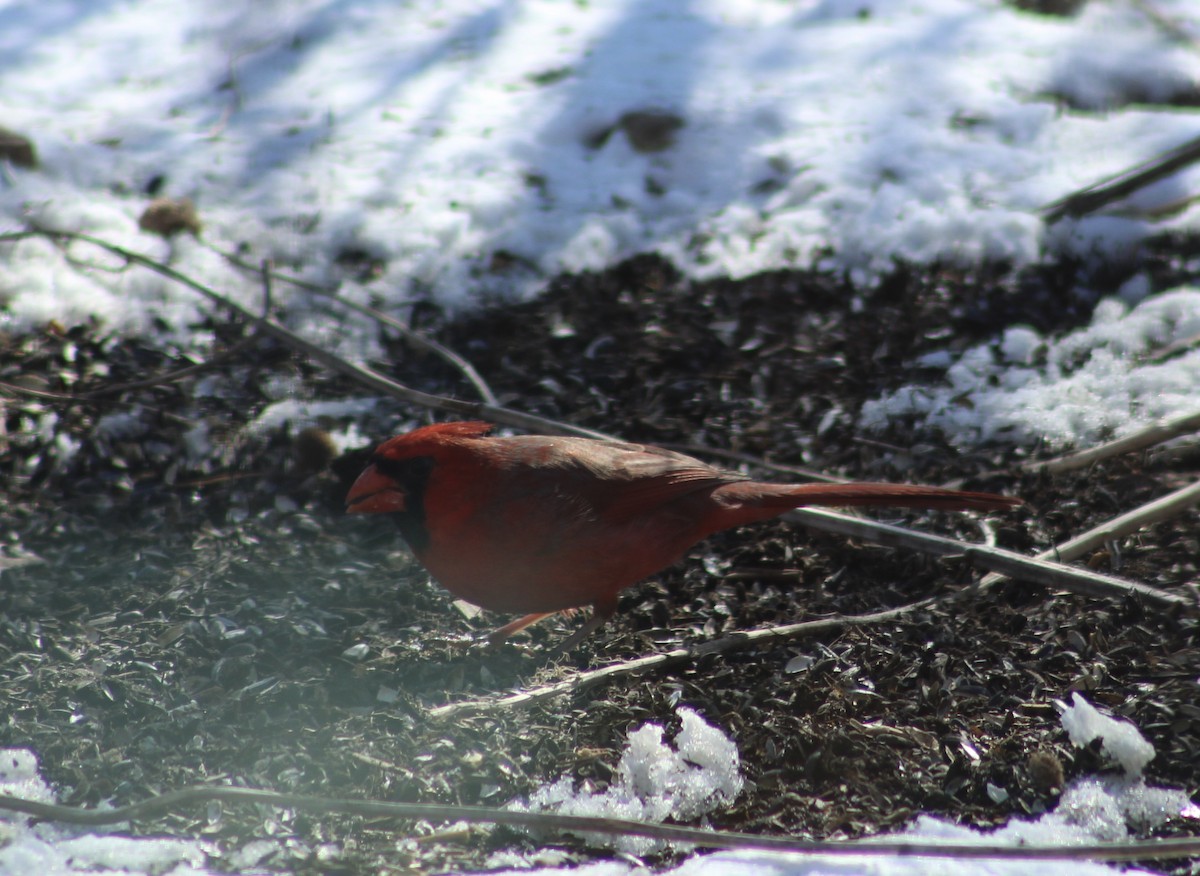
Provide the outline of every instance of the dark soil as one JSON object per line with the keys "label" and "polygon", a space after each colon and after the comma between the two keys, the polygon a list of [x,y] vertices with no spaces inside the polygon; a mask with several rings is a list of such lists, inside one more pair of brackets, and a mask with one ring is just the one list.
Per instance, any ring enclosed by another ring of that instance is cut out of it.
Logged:
{"label": "dark soil", "polygon": [[[315,433],[255,432],[246,426],[286,386],[302,399],[346,399],[370,393],[214,318],[208,364],[170,380],[124,386],[197,364],[192,355],[61,326],[0,342],[0,381],[23,387],[6,393],[0,543],[4,556],[42,559],[4,569],[0,599],[0,745],[31,747],[68,804],[125,803],[193,783],[228,783],[341,797],[499,805],[563,774],[606,785],[627,732],[651,720],[674,726],[674,705],[690,705],[738,742],[749,786],[738,803],[712,820],[720,828],[824,837],[879,833],[923,812],[982,827],[1056,805],[1055,761],[1069,778],[1102,768],[1096,752],[1069,747],[1052,703],[1081,690],[1096,704],[1134,720],[1159,751],[1148,779],[1195,793],[1200,784],[1200,638],[1195,615],[1009,583],[968,599],[954,598],[975,576],[969,567],[774,524],[721,534],[698,546],[682,564],[625,593],[618,617],[562,662],[546,664],[545,654],[580,621],[555,618],[489,655],[470,644],[507,617],[466,618],[410,559],[390,521],[344,517],[341,500],[359,459],[327,463]],[[1057,478],[1019,474],[1025,452],[1002,446],[965,453],[901,423],[887,435],[860,435],[854,420],[862,401],[926,374],[914,364],[921,352],[979,344],[1016,319],[1053,332],[1085,321],[1096,291],[1123,278],[1086,276],[1069,264],[1021,274],[899,271],[875,291],[856,290],[830,277],[782,272],[735,282],[692,283],[649,256],[597,275],[562,278],[540,299],[450,320],[430,306],[413,309],[415,324],[471,360],[506,405],[645,442],[732,450],[852,478],[947,482],[1022,495],[1026,509],[991,517],[998,545],[1032,553],[1197,478],[1197,456],[1144,453]],[[226,850],[265,836],[281,843],[259,866],[278,871],[363,873],[481,867],[496,848],[536,849],[538,842],[508,829],[441,842],[405,843],[410,824],[232,808],[182,813],[135,826],[138,832],[204,836]],[[937,594],[940,606],[884,624],[702,659],[682,669],[615,683],[542,706],[435,723],[426,708],[753,627],[878,609]],[[1088,565],[1183,593],[1200,563],[1200,513],[1194,511],[1124,539]],[[471,398],[470,386],[441,361],[390,339],[387,372],[419,389]],[[382,402],[358,424],[373,441],[431,419],[427,412]],[[899,518],[918,528],[980,540],[980,522],[964,515],[910,514]],[[1178,280],[1179,260],[1154,254],[1163,279]],[[188,440],[205,434],[214,452],[189,456]],[[572,860],[606,855],[567,839]]]}

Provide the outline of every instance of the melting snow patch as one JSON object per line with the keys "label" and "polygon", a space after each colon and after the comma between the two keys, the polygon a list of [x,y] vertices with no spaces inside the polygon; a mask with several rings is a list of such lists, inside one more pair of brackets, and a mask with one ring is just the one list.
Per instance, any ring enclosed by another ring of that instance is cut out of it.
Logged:
{"label": "melting snow patch", "polygon": [[[602,269],[646,250],[663,252],[694,277],[729,276],[816,265],[867,283],[906,263],[1033,263],[1045,253],[1099,254],[1119,264],[1154,229],[1194,231],[1200,206],[1151,220],[1097,215],[1045,227],[1037,207],[1194,137],[1195,118],[1162,103],[1193,94],[1200,60],[1135,4],[1092,3],[1068,20],[974,0],[733,0],[582,3],[461,0],[437,4],[353,4],[353,15],[325,15],[325,2],[203,4],[176,0],[128,0],[87,18],[87,27],[60,27],[56,19],[10,12],[0,30],[5,125],[35,135],[41,167],[0,170],[0,230],[40,227],[84,231],[151,256],[249,308],[262,306],[258,278],[227,263],[215,250],[274,260],[304,281],[391,311],[427,297],[450,307],[537,292],[558,272]],[[188,289],[77,240],[65,251],[48,239],[24,239],[0,244],[0,330],[35,331],[51,319],[199,347],[210,306]],[[310,340],[349,358],[374,356],[378,327],[363,318],[331,318],[328,300],[280,281],[273,300]],[[195,198],[204,228],[200,241],[183,234],[167,241],[138,226],[148,186],[169,166],[165,194]],[[1159,0],[1157,6],[1186,30],[1196,18],[1189,0]],[[1159,184],[1169,201],[1194,188],[1195,168]],[[222,89],[195,87],[229,71],[237,73],[238,101]],[[658,137],[629,121],[657,115],[672,121]],[[90,13],[95,5],[76,0],[52,7]],[[1061,101],[1103,112],[1061,112]]]}
{"label": "melting snow patch", "polygon": [[[566,776],[534,793],[527,803],[515,803],[512,808],[575,815],[654,821],[670,818],[681,822],[692,821],[734,800],[743,788],[739,755],[735,743],[688,708],[678,709],[683,728],[675,737],[674,748],[664,742],[662,726],[648,723],[629,736],[612,784],[605,790],[574,789],[573,781]],[[643,855],[661,848],[663,843],[649,838],[594,835],[588,837],[594,842],[613,845],[621,851]]]}
{"label": "melting snow patch", "polygon": [[[41,876],[62,876],[102,871],[120,874],[149,873],[165,876],[203,876],[212,872],[202,867],[207,856],[201,844],[190,840],[143,838],[99,834],[93,830],[83,833],[50,823],[29,826],[27,816],[0,811],[0,874],[37,874]],[[38,760],[32,752],[21,749],[0,749],[0,793],[41,802],[54,803],[54,796],[38,774]]]}
{"label": "melting snow patch", "polygon": [[[1200,812],[1183,791],[1148,787],[1139,772],[1154,757],[1154,750],[1134,725],[1101,714],[1076,693],[1072,705],[1060,704],[1063,728],[1077,746],[1103,739],[1104,751],[1125,769],[1125,775],[1083,777],[1067,785],[1055,809],[1037,820],[1014,819],[998,829],[983,831],[923,814],[900,834],[880,835],[876,840],[977,845],[1077,845],[1130,839],[1161,827],[1172,818],[1200,818]],[[611,787],[606,792],[575,791],[567,778],[539,791],[523,809],[544,809],[561,813],[628,818],[695,817],[733,799],[742,786],[738,757],[732,742],[689,710],[679,710],[685,726],[675,741],[675,752],[662,742],[662,728],[650,723],[631,735]],[[691,857],[662,876],[823,876],[836,873],[864,876],[1111,876],[1118,870],[1110,865],[1091,861],[1003,860],[990,857],[981,849],[979,857],[804,855],[758,851],[724,851]],[[624,876],[642,871],[613,861],[569,870],[577,876]],[[592,835],[593,843],[614,843],[619,850],[643,854],[661,847],[649,840],[618,840]],[[493,859],[494,866],[528,868],[534,861],[507,853]],[[1148,874],[1132,868],[1120,871],[1126,874]]]}
{"label": "melting snow patch", "polygon": [[943,385],[931,386],[908,385],[863,406],[860,423],[868,429],[882,429],[893,416],[914,416],[943,431],[956,444],[967,445],[1001,438],[1029,443],[1042,439],[1052,446],[1079,445],[1130,432],[1163,418],[1185,414],[1197,409],[1196,387],[1200,384],[1200,350],[1194,349],[1159,363],[1147,357],[1155,351],[1200,334],[1200,292],[1189,287],[1148,298],[1131,310],[1119,298],[1107,299],[1096,308],[1091,325],[1054,340],[1025,327],[1009,328],[995,344],[972,347],[947,368]]}
{"label": "melting snow patch", "polygon": [[1127,776],[1138,776],[1155,755],[1155,749],[1142,735],[1134,724],[1103,715],[1084,699],[1078,692],[1074,692],[1071,706],[1061,702],[1056,703],[1062,714],[1062,726],[1076,746],[1083,747],[1100,738],[1104,753],[1124,769]]}

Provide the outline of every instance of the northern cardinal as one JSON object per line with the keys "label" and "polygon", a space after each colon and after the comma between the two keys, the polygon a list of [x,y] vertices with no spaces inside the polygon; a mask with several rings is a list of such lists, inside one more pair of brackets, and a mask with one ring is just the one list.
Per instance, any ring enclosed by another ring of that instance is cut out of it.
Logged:
{"label": "northern cardinal", "polygon": [[449,422],[420,428],[382,443],[347,495],[348,513],[392,513],[413,553],[435,578],[454,595],[490,610],[526,614],[492,634],[493,644],[549,614],[591,604],[593,617],[560,647],[571,647],[615,613],[619,591],[677,562],[697,542],[718,531],[776,517],[795,507],[871,505],[954,510],[996,510],[1021,504],[1021,500],[994,494],[956,491],[937,487],[872,483],[787,485],[760,482],[710,466],[692,457],[649,445],[553,436],[486,437],[492,426],[482,422]]}

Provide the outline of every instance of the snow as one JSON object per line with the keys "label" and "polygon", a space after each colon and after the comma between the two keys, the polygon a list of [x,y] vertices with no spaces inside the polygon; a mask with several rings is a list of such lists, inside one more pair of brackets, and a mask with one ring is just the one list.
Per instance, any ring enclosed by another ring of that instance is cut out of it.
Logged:
{"label": "snow", "polygon": [[[1061,846],[1128,839],[1155,830],[1176,817],[1196,818],[1199,812],[1184,792],[1148,786],[1139,772],[1155,753],[1134,725],[1101,714],[1076,692],[1071,705],[1059,704],[1062,726],[1075,746],[1083,746],[1100,737],[1104,751],[1125,768],[1122,776],[1084,776],[1065,787],[1056,808],[1035,821],[1016,819],[993,831],[983,831],[923,815],[898,834],[878,836],[879,840]],[[682,726],[672,746],[664,742],[663,727],[650,722],[629,734],[611,785],[603,791],[575,787],[569,775],[541,788],[527,801],[512,804],[515,809],[657,821],[693,822],[733,804],[744,786],[736,742],[687,706],[676,709]],[[27,817],[0,813],[0,875],[38,873],[48,876],[95,871],[182,876],[205,874],[206,848],[199,841],[127,837],[109,833],[74,830],[46,822],[30,827]],[[946,874],[950,876],[1059,876],[1066,873],[1096,876],[1118,872],[1111,866],[1082,862],[1014,861],[873,856],[801,855],[752,851],[724,851],[687,858],[664,876],[720,876],[749,873],[758,876],[813,876],[836,873],[887,876]],[[37,773],[37,756],[23,749],[0,749],[0,793],[51,803],[55,796]],[[554,854],[502,852],[492,856],[492,872],[518,874],[542,863],[537,872],[624,876],[638,872],[628,864],[612,862],[565,870],[553,869]],[[227,853],[227,865],[247,869],[279,849],[275,841],[259,840]],[[645,854],[662,847],[651,839],[590,835],[591,844],[611,844],[621,852]],[[325,858],[337,858],[336,845],[321,850]]]}
{"label": "snow", "polygon": [[977,345],[947,367],[942,384],[910,385],[863,405],[859,422],[865,429],[883,429],[894,416],[914,416],[942,430],[953,442],[964,445],[990,441],[1031,444],[1041,440],[1051,447],[1092,443],[1110,437],[1118,437],[1165,418],[1196,411],[1200,381],[1200,349],[1193,348],[1162,362],[1154,361],[1153,352],[1200,333],[1200,289],[1183,288],[1147,298],[1132,309],[1118,298],[1104,299],[1095,309],[1090,325],[1057,338],[1043,337],[1029,327],[1017,326],[1006,329],[995,344]]}
{"label": "snow", "polygon": [[[529,297],[558,272],[600,269],[637,252],[660,251],[694,277],[733,276],[794,266],[823,268],[868,285],[897,263],[1006,261],[1019,266],[1058,252],[1122,263],[1149,231],[1198,229],[1200,204],[1144,219],[1196,189],[1200,169],[1184,170],[1135,195],[1121,211],[1045,226],[1037,208],[1200,135],[1197,115],[1145,103],[1191,93],[1200,81],[1200,58],[1135,4],[1093,2],[1067,20],[974,0],[702,0],[616,0],[594,3],[482,0],[337,6],[322,0],[196,4],[178,0],[131,0],[117,4],[0,0],[0,90],[6,95],[2,124],[35,140],[40,168],[0,167],[0,231],[40,225],[91,233],[159,260],[251,308],[259,305],[258,281],[221,256],[236,250],[253,265],[268,257],[299,277],[401,315],[414,298],[430,297],[454,309],[488,296]],[[964,443],[992,440],[1080,444],[1186,410],[1200,354],[1148,366],[1107,339],[1083,367],[1032,359],[1042,340],[1010,325],[991,348],[948,363],[944,384],[903,388],[864,411],[864,426],[906,413]],[[95,321],[110,330],[201,348],[210,338],[191,327],[209,307],[194,292],[77,241],[64,251],[43,238],[0,245],[0,330]],[[326,299],[278,282],[274,294],[292,328],[352,361],[377,355],[376,328],[359,315],[336,315]],[[164,240],[137,227],[152,192],[196,201],[204,231]],[[1102,326],[1144,342],[1140,320],[1099,308],[1093,330],[1073,343],[1099,345]],[[1159,0],[1154,9],[1184,31],[1200,32],[1200,17],[1190,0]],[[385,264],[384,276],[363,285],[337,261],[347,251]],[[1181,325],[1200,320],[1194,289],[1167,295]],[[631,113],[657,113],[667,132],[647,139],[627,123]],[[1135,275],[1120,291],[1126,305],[1137,305],[1150,289]]]}
{"label": "snow", "polygon": [[[792,266],[827,268],[868,284],[898,261],[1026,264],[1057,252],[1121,263],[1151,230],[1197,230],[1200,205],[1153,222],[1140,217],[1195,190],[1200,170],[1184,170],[1132,197],[1133,215],[1101,215],[1044,226],[1036,208],[1200,134],[1196,114],[1143,104],[1187,92],[1200,82],[1200,59],[1132,3],[1089,3],[1073,20],[1028,14],[1005,4],[958,0],[709,0],[691,5],[659,0],[569,4],[551,0],[333,5],[321,0],[192,4],[179,0],[137,0],[101,7],[84,0],[51,5],[0,0],[0,89],[5,95],[4,125],[33,137],[41,168],[0,167],[0,232],[28,224],[88,232],[161,260],[247,306],[258,306],[258,283],[219,255],[239,250],[252,264],[269,257],[303,279],[400,312],[416,296],[464,308],[486,295],[529,296],[559,272],[601,269],[638,252],[658,250],[695,277],[734,276]],[[1184,411],[1200,353],[1154,367],[1099,351],[1079,370],[1030,362],[1032,347],[1055,341],[1005,333],[999,360],[982,351],[949,363],[945,385],[901,389],[863,414],[867,426],[901,413],[922,418],[963,444],[991,440],[1079,444]],[[210,338],[191,327],[208,307],[190,291],[79,242],[63,251],[42,238],[0,245],[0,330],[86,322],[186,346],[203,346]],[[274,294],[293,328],[355,362],[378,354],[374,327],[357,315],[332,318],[326,300],[279,282]],[[158,190],[198,203],[203,237],[164,240],[138,228],[137,218]],[[657,112],[682,124],[649,152],[620,122],[632,112]],[[363,287],[337,263],[345,251],[381,260],[387,273]],[[1181,27],[1200,31],[1200,18],[1188,0],[1160,0],[1155,9]],[[1184,323],[1200,319],[1193,289],[1170,293]],[[1096,318],[1138,338],[1141,328],[1102,308]],[[1148,293],[1145,277],[1134,276],[1120,292],[1133,305]],[[1013,363],[1020,364],[997,390],[986,383]]]}
{"label": "snow", "polygon": [[[253,421],[250,428],[251,432],[268,433],[284,426],[301,427],[316,422],[331,422],[365,415],[371,411],[378,400],[374,398],[362,398],[350,400],[320,401],[303,401],[293,398],[284,398],[267,406]],[[370,444],[370,438],[360,432],[355,422],[351,421],[343,428],[332,428],[327,431],[338,453]]]}
{"label": "snow", "polygon": [[[1100,737],[1104,750],[1126,770],[1123,776],[1084,776],[1066,786],[1055,809],[1036,820],[1015,819],[995,830],[983,831],[923,814],[899,834],[879,836],[875,839],[976,844],[1069,846],[1095,842],[1126,840],[1153,830],[1176,818],[1197,816],[1186,792],[1147,786],[1140,772],[1155,752],[1133,724],[1103,715],[1076,691],[1071,705],[1059,703],[1062,726],[1075,746],[1083,747]],[[618,781],[606,793],[572,793],[568,777],[538,790],[528,808],[621,818],[691,820],[711,810],[710,805],[729,805],[742,786],[734,743],[688,708],[678,709],[685,726],[676,739],[678,754],[662,743],[662,728],[649,723],[631,734],[618,766]],[[1118,872],[1116,868],[1101,863],[883,856],[800,855],[757,851],[722,851],[689,858],[662,876],[728,876],[751,873],[761,876],[825,876],[832,873],[859,876],[976,876],[1059,876],[1066,873],[1096,876]],[[629,865],[606,863],[559,872],[597,876],[630,876],[638,871]],[[622,851],[643,853],[660,846],[647,839],[618,839],[612,842]],[[493,861],[503,866],[530,863],[511,853],[500,853]],[[697,762],[684,738],[689,731],[702,741]],[[697,783],[697,794],[678,794],[679,778]],[[670,775],[667,781],[639,781],[635,776]],[[494,872],[514,876],[529,869],[509,869]],[[708,802],[699,810],[691,802],[698,796]],[[715,797],[708,792],[713,786],[722,789]],[[602,844],[605,838],[592,836],[589,841]],[[1128,869],[1121,872],[1136,874],[1148,871]]]}
{"label": "snow", "polygon": [[[319,0],[223,4],[220,10],[176,0],[139,0],[105,8],[79,0],[43,13],[23,1],[0,5],[0,85],[7,97],[4,124],[34,137],[43,169],[8,169],[0,210],[10,228],[31,218],[53,227],[87,230],[163,258],[202,281],[231,284],[237,279],[210,251],[184,238],[169,245],[136,228],[152,180],[199,203],[207,241],[296,264],[309,280],[333,281],[337,254],[350,246],[387,260],[386,298],[427,290],[444,303],[465,305],[487,290],[529,295],[556,272],[601,268],[636,252],[658,248],[697,276],[735,275],[816,261],[869,278],[896,261],[1035,260],[1048,243],[1036,207],[1199,133],[1192,114],[1132,107],[1107,115],[1065,111],[1047,94],[1088,109],[1172,96],[1200,82],[1200,60],[1128,4],[1088,4],[1077,19],[1062,20],[969,0],[802,2],[716,0],[686,5],[663,0],[578,4],[481,0],[334,7]],[[177,326],[194,317],[196,301],[162,280],[132,272],[116,279],[78,274],[43,240],[9,247],[5,288],[12,327],[97,316],[117,330],[148,331],[147,306]],[[671,112],[684,123],[667,149],[639,152],[623,131],[603,136],[626,112]],[[1101,219],[1069,224],[1056,246],[1106,246],[1144,234],[1144,223]],[[488,266],[497,250],[519,256],[518,268],[497,273]],[[1186,0],[1160,3],[1160,12],[1187,21]]]}
{"label": "snow", "polygon": [[[203,844],[195,841],[165,838],[136,838],[75,830],[50,823],[30,826],[26,817],[0,813],[0,873],[4,876],[61,876],[102,871],[117,876],[124,874],[154,874],[158,876],[205,876],[213,872],[204,867],[207,855]],[[19,749],[0,749],[0,793],[42,802],[54,802],[54,795],[39,774],[37,758],[32,752]]]}
{"label": "snow", "polygon": [[1062,724],[1072,743],[1078,747],[1084,747],[1099,738],[1103,753],[1123,768],[1127,776],[1138,776],[1155,755],[1153,746],[1143,737],[1135,725],[1130,722],[1118,720],[1100,713],[1076,691],[1069,706],[1061,702],[1057,704],[1062,716]]}
{"label": "snow", "polygon": [[[616,780],[602,792],[586,789],[576,790],[569,775],[539,789],[526,803],[516,803],[515,809],[662,822],[668,817],[688,823],[732,802],[743,789],[739,754],[735,743],[689,708],[676,710],[682,724],[673,748],[663,742],[664,730],[659,724],[649,723],[630,734],[616,770]],[[643,854],[663,849],[662,842],[648,838],[590,835],[589,840],[595,844],[611,844],[623,852]]]}

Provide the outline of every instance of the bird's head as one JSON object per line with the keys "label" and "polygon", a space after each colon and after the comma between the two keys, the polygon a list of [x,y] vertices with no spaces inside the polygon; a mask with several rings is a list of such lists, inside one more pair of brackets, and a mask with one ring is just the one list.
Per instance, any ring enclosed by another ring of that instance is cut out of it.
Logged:
{"label": "bird's head", "polygon": [[446,446],[457,439],[482,437],[492,429],[491,425],[483,422],[451,422],[427,426],[393,438],[381,444],[372,454],[371,463],[359,476],[346,496],[347,513],[421,513],[420,503],[434,463]]}

